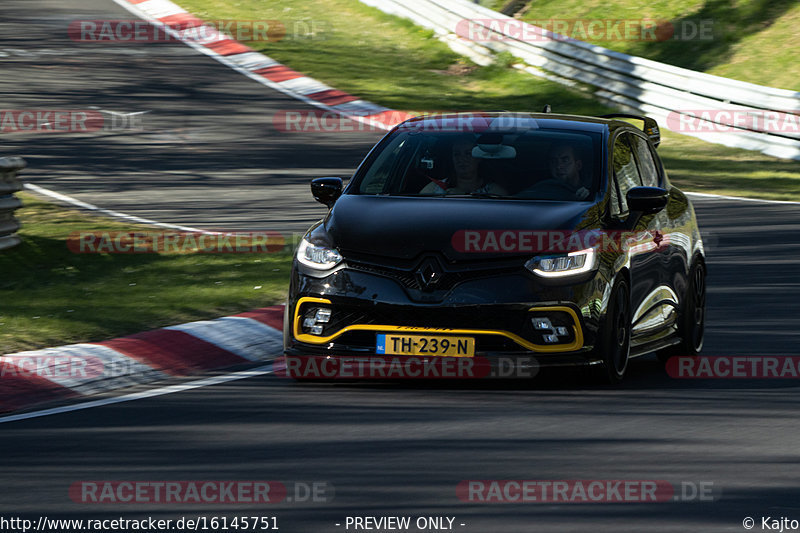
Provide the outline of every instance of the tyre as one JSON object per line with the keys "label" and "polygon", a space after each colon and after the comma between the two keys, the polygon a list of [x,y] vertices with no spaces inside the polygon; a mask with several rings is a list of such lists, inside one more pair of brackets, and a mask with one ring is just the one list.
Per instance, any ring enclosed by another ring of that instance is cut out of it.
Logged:
{"label": "tyre", "polygon": [[657,354],[658,359],[665,363],[672,356],[697,356],[702,349],[704,340],[706,305],[706,270],[702,260],[697,259],[690,270],[689,281],[684,299],[685,308],[679,318],[678,331],[680,343],[661,350]]}
{"label": "tyre", "polygon": [[595,376],[596,381],[605,383],[616,384],[622,381],[626,372],[629,361],[631,330],[630,291],[628,281],[621,279],[615,283],[606,313],[597,348],[602,364],[596,367]]}

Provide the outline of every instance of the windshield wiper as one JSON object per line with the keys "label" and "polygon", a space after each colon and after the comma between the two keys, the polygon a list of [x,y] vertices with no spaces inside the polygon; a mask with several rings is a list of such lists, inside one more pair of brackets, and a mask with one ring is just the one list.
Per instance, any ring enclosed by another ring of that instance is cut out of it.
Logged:
{"label": "windshield wiper", "polygon": [[485,198],[497,199],[504,198],[511,198],[508,196],[493,194],[486,192],[482,192],[474,191],[468,195],[472,197]]}

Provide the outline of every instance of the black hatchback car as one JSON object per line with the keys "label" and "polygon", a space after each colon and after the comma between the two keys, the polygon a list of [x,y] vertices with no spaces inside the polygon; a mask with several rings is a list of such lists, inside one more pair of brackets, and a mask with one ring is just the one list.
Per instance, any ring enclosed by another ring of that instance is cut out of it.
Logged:
{"label": "black hatchback car", "polygon": [[[703,344],[706,270],[703,247],[692,204],[682,192],[671,185],[658,155],[659,131],[653,119],[629,115],[590,117],[551,114],[485,113],[416,117],[394,127],[369,153],[345,188],[340,178],[318,178],[310,183],[314,198],[330,207],[329,214],[306,233],[295,254],[284,326],[285,359],[360,357],[472,358],[535,361],[535,365],[589,365],[605,380],[617,382],[623,379],[631,357],[656,351],[660,357],[698,354]],[[622,118],[641,120],[641,130]]]}

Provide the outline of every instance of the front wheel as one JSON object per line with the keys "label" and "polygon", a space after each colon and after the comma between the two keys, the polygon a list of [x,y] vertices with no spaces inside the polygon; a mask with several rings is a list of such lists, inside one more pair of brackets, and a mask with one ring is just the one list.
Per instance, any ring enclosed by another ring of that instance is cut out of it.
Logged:
{"label": "front wheel", "polygon": [[671,356],[697,356],[702,349],[704,340],[706,305],[706,297],[705,268],[701,260],[697,260],[690,270],[689,282],[684,300],[685,307],[679,320],[678,329],[680,337],[680,343],[661,350],[657,354],[659,360],[665,363]]}
{"label": "front wheel", "polygon": [[609,302],[603,327],[599,336],[600,342],[597,349],[603,363],[597,370],[597,380],[613,384],[621,382],[627,369],[630,351],[631,323],[630,300],[630,291],[627,281],[621,279],[615,283]]}

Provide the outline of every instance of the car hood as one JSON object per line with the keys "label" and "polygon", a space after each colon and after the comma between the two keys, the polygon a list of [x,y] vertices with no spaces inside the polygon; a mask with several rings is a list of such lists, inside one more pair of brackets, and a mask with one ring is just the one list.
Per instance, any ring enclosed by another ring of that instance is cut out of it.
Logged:
{"label": "car hood", "polygon": [[[409,260],[424,252],[440,252],[451,260],[475,259],[475,254],[455,250],[452,237],[459,231],[472,230],[566,230],[597,226],[587,223],[590,213],[597,213],[597,206],[587,202],[563,202],[469,198],[394,197],[388,196],[344,195],[339,198],[324,222],[325,229],[332,239],[335,246],[347,257],[348,252]],[[515,255],[507,251],[485,252],[480,254],[482,259]]]}

